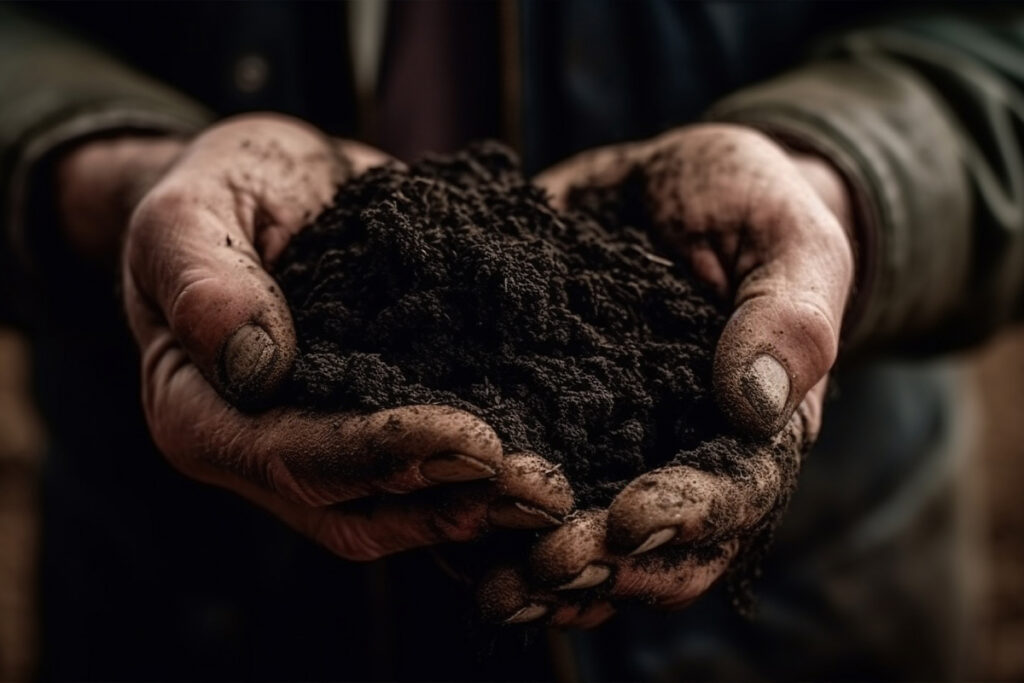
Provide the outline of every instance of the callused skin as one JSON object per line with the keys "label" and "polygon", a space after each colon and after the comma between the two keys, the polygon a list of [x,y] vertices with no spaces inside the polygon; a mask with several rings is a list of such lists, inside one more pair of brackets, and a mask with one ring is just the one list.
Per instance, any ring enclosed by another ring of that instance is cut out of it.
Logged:
{"label": "callused skin", "polygon": [[[844,179],[824,158],[791,152],[758,131],[739,126],[708,124],[682,128],[643,142],[596,149],[574,157],[541,174],[535,181],[548,190],[556,206],[563,206],[572,187],[617,185],[638,167],[646,178],[648,203],[659,240],[734,306],[716,350],[713,383],[718,404],[740,432],[784,443],[795,462],[779,462],[768,447],[751,454],[740,477],[713,475],[682,466],[663,467],[640,476],[624,488],[607,509],[579,511],[537,543],[527,563],[494,569],[479,590],[483,611],[493,619],[516,623],[544,619],[555,625],[591,627],[610,617],[616,600],[636,600],[673,610],[691,603],[724,573],[740,548],[740,542],[772,508],[782,490],[782,467],[799,467],[799,455],[817,436],[827,375],[837,356],[841,324],[854,277],[851,207]],[[713,558],[672,561],[674,547],[683,544],[718,545]],[[601,599],[579,602],[579,591],[597,587]],[[663,561],[651,562],[648,555],[660,555]]]}
{"label": "callused skin", "polygon": [[[408,549],[453,541],[468,541],[495,528],[538,528],[557,524],[572,508],[572,492],[564,478],[542,476],[552,465],[532,454],[505,454],[493,430],[474,416],[444,406],[410,406],[364,415],[343,414],[315,415],[285,408],[239,411],[263,405],[287,374],[296,353],[295,333],[288,308],[268,270],[290,238],[331,200],[338,184],[389,158],[359,143],[332,140],[302,121],[271,115],[252,115],[224,121],[188,142],[164,138],[123,136],[84,143],[67,154],[57,168],[57,200],[67,241],[87,258],[119,265],[128,321],[141,351],[143,407],[154,442],[173,466],[192,478],[233,490],[346,559],[370,560]],[[115,247],[123,241],[123,254],[119,261]]]}

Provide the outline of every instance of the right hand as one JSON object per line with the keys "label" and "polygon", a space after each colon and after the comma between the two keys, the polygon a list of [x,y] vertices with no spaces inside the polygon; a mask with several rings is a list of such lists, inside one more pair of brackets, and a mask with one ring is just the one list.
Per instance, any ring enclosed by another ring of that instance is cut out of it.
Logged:
{"label": "right hand", "polygon": [[[668,465],[642,474],[620,491],[607,509],[581,511],[533,548],[528,570],[509,566],[495,569],[479,590],[483,610],[494,620],[516,622],[543,618],[556,625],[590,626],[611,615],[610,601],[637,600],[666,609],[680,609],[707,590],[737,558],[742,543],[756,533],[785,494],[819,428],[828,373],[838,352],[841,324],[854,277],[852,201],[840,172],[826,157],[789,150],[758,131],[734,125],[700,124],[672,130],[649,140],[594,149],[563,162],[536,178],[558,208],[565,208],[575,187],[621,188],[639,173],[645,205],[664,255],[687,262],[696,277],[719,292],[734,307],[716,347],[712,381],[718,404],[739,433],[773,440],[775,446],[754,445],[736,473],[710,474],[685,465]],[[580,609],[582,589],[594,589],[604,600]],[[681,551],[696,546],[715,546],[717,551],[692,556]]]}
{"label": "right hand", "polygon": [[[551,464],[532,454],[505,455],[494,431],[473,415],[443,406],[409,406],[367,414],[318,414],[281,406],[257,413],[237,409],[267,401],[288,374],[297,349],[290,311],[268,270],[292,237],[330,202],[338,185],[372,166],[389,161],[385,154],[354,142],[335,142],[302,122],[278,116],[252,115],[217,124],[186,145],[165,140],[124,138],[86,143],[66,157],[58,170],[66,235],[73,245],[117,244],[101,235],[124,233],[122,280],[127,317],[142,354],[142,401],[153,440],[172,465],[189,477],[233,490],[346,559],[369,560],[415,547],[472,539],[494,527],[535,528],[556,525],[572,506],[572,494],[564,478],[550,477]],[[89,221],[102,213],[88,207],[123,206],[126,217]]]}

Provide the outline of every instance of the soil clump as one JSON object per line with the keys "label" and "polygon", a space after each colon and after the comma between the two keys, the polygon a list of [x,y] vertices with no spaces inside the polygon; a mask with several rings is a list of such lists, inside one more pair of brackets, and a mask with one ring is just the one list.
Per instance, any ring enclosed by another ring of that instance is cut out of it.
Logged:
{"label": "soil clump", "polygon": [[[543,191],[525,180],[512,154],[496,143],[481,143],[449,157],[428,157],[406,168],[378,167],[339,188],[333,204],[294,238],[279,262],[276,276],[294,314],[300,351],[284,401],[313,409],[370,411],[411,404],[448,404],[477,415],[496,430],[506,451],[531,450],[560,465],[574,488],[578,508],[607,505],[630,479],[666,463],[683,463],[719,473],[742,473],[752,445],[733,438],[711,395],[711,366],[715,347],[728,310],[681,265],[659,255],[645,220],[643,178],[637,175],[615,191],[575,190],[568,213],[552,210]],[[786,497],[795,477],[795,464],[785,467]]]}

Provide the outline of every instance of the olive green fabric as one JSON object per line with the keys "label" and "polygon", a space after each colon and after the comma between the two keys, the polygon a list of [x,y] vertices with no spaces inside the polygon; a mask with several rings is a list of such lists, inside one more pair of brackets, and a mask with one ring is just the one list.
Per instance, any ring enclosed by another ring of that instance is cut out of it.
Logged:
{"label": "olive green fabric", "polygon": [[168,88],[128,68],[79,41],[53,30],[10,8],[0,5],[0,189],[0,223],[9,238],[4,250],[10,250],[25,264],[30,261],[23,224],[28,181],[36,164],[58,146],[87,136],[124,129],[185,134],[198,130],[211,119],[203,108]]}
{"label": "olive green fabric", "polygon": [[944,16],[849,32],[830,42],[814,61],[774,80],[732,95],[711,109],[709,118],[747,124],[778,135],[795,146],[822,152],[844,171],[854,194],[860,230],[859,277],[846,332],[848,346],[940,351],[972,343],[1021,313],[1024,270],[1024,146],[1019,138],[1024,115],[1024,12],[1015,10],[984,20]]}

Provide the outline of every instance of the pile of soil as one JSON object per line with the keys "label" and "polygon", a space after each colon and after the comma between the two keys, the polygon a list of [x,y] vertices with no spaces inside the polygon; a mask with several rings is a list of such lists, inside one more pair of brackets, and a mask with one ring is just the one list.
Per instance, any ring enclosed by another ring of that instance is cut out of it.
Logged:
{"label": "pile of soil", "polygon": [[309,408],[374,410],[419,403],[452,405],[479,416],[495,429],[508,453],[527,449],[561,465],[575,492],[579,508],[607,505],[629,480],[660,465],[677,461],[717,472],[738,471],[751,446],[732,439],[709,391],[714,346],[726,320],[726,309],[680,265],[655,255],[643,209],[642,176],[633,179],[616,192],[576,191],[566,214],[552,210],[543,191],[525,180],[512,153],[496,143],[482,143],[449,157],[429,157],[405,169],[380,167],[342,186],[330,207],[293,239],[276,272],[295,318],[300,350],[286,401]]}

